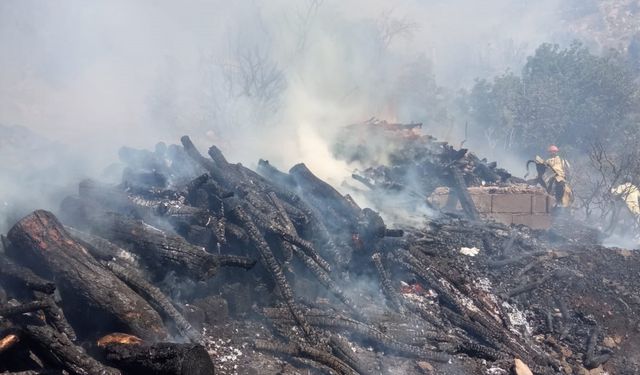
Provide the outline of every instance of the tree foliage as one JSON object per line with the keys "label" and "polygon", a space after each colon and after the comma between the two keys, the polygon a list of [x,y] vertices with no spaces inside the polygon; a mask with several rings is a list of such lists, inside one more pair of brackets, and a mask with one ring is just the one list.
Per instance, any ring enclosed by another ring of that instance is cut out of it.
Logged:
{"label": "tree foliage", "polygon": [[561,48],[557,45],[543,44],[538,48],[533,56],[529,57],[519,76],[509,72],[495,78],[491,81],[479,80],[472,89],[468,102],[470,114],[476,129],[482,129],[483,133],[495,140],[495,146],[510,150],[517,149],[533,154],[545,148],[551,142],[587,153],[595,141],[607,145],[624,138],[626,134],[639,132],[638,123],[633,121],[634,115],[639,109],[639,88],[634,79],[634,73],[623,58],[613,53],[602,56],[591,54],[587,48],[577,42],[566,48]]}

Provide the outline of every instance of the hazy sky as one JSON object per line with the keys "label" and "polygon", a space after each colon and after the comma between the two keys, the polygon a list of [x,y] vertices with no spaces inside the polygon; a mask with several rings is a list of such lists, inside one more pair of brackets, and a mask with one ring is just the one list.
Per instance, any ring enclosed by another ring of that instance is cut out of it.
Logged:
{"label": "hazy sky", "polygon": [[[242,112],[217,92],[224,84],[220,67],[233,63],[239,49],[260,50],[284,72],[288,89],[298,97],[304,96],[330,106],[343,104],[337,99],[358,96],[348,103],[361,106],[355,114],[345,107],[346,117],[367,117],[367,101],[372,95],[366,82],[393,75],[403,62],[422,54],[431,60],[439,84],[447,86],[468,85],[476,75],[492,74],[518,63],[542,41],[555,39],[557,34],[557,1],[490,0],[481,2],[456,0],[440,1],[320,1],[316,10],[309,13],[308,1],[131,1],[125,0],[91,1],[71,0],[49,1],[5,0],[0,3],[0,123],[24,125],[61,138],[85,138],[92,135],[120,142],[126,137],[136,143],[150,136],[149,128],[155,130],[158,137],[171,137],[182,132],[226,125],[206,123],[235,116],[234,111]],[[376,55],[375,29],[384,15],[389,19],[410,24],[410,35],[400,35],[392,40],[384,59]],[[303,33],[307,40],[304,51],[296,54],[297,46]],[[288,94],[282,106],[299,105]],[[370,108],[380,105],[374,101]]]}

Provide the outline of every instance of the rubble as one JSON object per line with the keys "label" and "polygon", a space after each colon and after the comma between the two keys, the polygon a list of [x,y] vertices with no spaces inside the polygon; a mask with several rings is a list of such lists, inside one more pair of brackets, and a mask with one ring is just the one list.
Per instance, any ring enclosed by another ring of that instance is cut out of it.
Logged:
{"label": "rubble", "polygon": [[[430,135],[424,135],[420,133],[421,124],[392,124],[373,118],[363,123],[346,126],[336,138],[336,145],[333,149],[335,157],[362,165],[363,170],[356,170],[351,177],[366,188],[363,192],[369,201],[382,211],[404,209],[412,213],[420,208],[427,209],[444,209],[444,202],[434,202],[429,198],[434,192],[443,197],[441,188],[447,188],[446,195],[452,195],[454,206],[457,203],[468,218],[475,220],[485,217],[476,206],[477,202],[473,197],[473,190],[491,186],[493,191],[510,189],[517,184],[524,186],[525,180],[513,176],[507,171],[497,167],[497,163],[481,159],[464,147],[457,149],[446,142],[440,141]],[[449,212],[455,207],[446,207]]]}
{"label": "rubble", "polygon": [[[507,374],[514,370],[519,374],[572,374],[600,369],[612,374],[640,373],[640,323],[640,256],[636,252],[600,246],[597,232],[569,218],[557,218],[550,231],[483,220],[466,207],[467,217],[444,215],[414,223],[384,221],[377,211],[359,206],[299,163],[287,173],[262,160],[256,171],[229,162],[214,145],[204,157],[186,136],[179,145],[159,145],[154,151],[123,149],[121,159],[128,164],[121,183],[114,186],[88,180],[80,183],[78,195],[65,198],[58,213],[38,210],[18,221],[3,239],[0,261],[0,371],[58,371],[113,374],[153,373],[282,374],[307,373],[369,374],[386,373],[425,374]],[[428,166],[433,180],[441,179],[461,195],[470,193],[468,187],[490,182],[502,189],[517,189],[508,184],[518,180],[490,164],[431,139],[410,136],[417,146],[438,150],[425,152],[412,165]],[[392,190],[382,177],[370,186]]]}

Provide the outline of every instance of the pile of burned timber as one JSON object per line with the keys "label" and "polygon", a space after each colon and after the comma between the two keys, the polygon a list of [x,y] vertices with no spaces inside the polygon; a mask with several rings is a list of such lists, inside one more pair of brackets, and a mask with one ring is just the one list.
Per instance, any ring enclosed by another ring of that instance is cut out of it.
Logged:
{"label": "pile of burned timber", "polygon": [[396,206],[404,203],[405,208],[412,208],[425,203],[426,198],[439,187],[449,187],[460,199],[464,211],[470,218],[477,219],[478,215],[465,191],[466,187],[477,186],[501,186],[526,182],[522,179],[512,176],[508,171],[497,167],[497,163],[481,159],[464,147],[457,149],[446,142],[440,141],[429,135],[423,135],[420,131],[422,124],[418,123],[405,124],[391,123],[373,118],[365,122],[351,125],[342,129],[333,148],[334,155],[349,162],[358,162],[364,169],[355,171],[352,177],[367,189],[362,192],[378,207],[384,209],[390,197],[399,197],[392,202]]}
{"label": "pile of burned timber", "polygon": [[228,161],[214,145],[204,157],[186,136],[180,146],[159,144],[153,152],[123,148],[119,156],[127,164],[120,185],[107,185],[90,179],[80,183],[78,196],[65,198],[58,213],[36,211],[17,222],[4,239],[0,259],[0,371],[30,373],[115,374],[236,374],[287,374],[302,373],[374,374],[383,373],[430,374],[525,374],[589,373],[592,368],[619,374],[640,372],[638,313],[640,309],[640,257],[630,251],[600,247],[590,240],[570,238],[571,231],[540,231],[452,218],[433,220],[418,227],[389,228],[375,211],[360,206],[315,176],[303,163],[284,173],[262,160],[256,172]]}

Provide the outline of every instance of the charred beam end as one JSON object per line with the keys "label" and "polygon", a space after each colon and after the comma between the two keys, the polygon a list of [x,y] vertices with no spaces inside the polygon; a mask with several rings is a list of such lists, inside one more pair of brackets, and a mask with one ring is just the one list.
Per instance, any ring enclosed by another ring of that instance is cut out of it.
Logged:
{"label": "charred beam end", "polygon": [[214,375],[214,366],[207,352],[203,346],[195,344],[161,343],[151,345],[143,344],[125,344],[111,343],[101,347],[105,358],[108,363],[123,370],[129,374],[154,374],[177,375]]}
{"label": "charred beam end", "polygon": [[204,157],[197,149],[193,143],[187,135],[181,137],[181,142],[185,151],[190,158],[206,170],[216,181],[221,181],[222,177],[221,171],[219,167],[215,165],[213,161]]}
{"label": "charred beam end", "polygon": [[258,163],[257,172],[262,176],[277,185],[284,188],[289,189],[293,189],[296,185],[294,179],[289,174],[282,172],[275,167],[270,164],[267,160],[260,159]]}
{"label": "charred beam end", "polygon": [[338,212],[350,221],[356,221],[359,213],[338,191],[325,182],[321,180],[310,171],[305,164],[301,163],[291,168],[289,172],[299,186],[303,188],[306,193],[316,197],[317,198],[328,199],[331,205],[335,207]]}
{"label": "charred beam end", "polygon": [[219,266],[231,267],[235,267],[242,268],[248,270],[254,267],[256,260],[246,257],[242,256],[230,255],[214,255],[215,259]]}
{"label": "charred beam end", "polygon": [[0,316],[5,317],[9,317],[15,315],[19,315],[19,314],[31,312],[39,310],[43,310],[49,307],[50,303],[47,301],[35,301],[15,306],[0,306]]}

